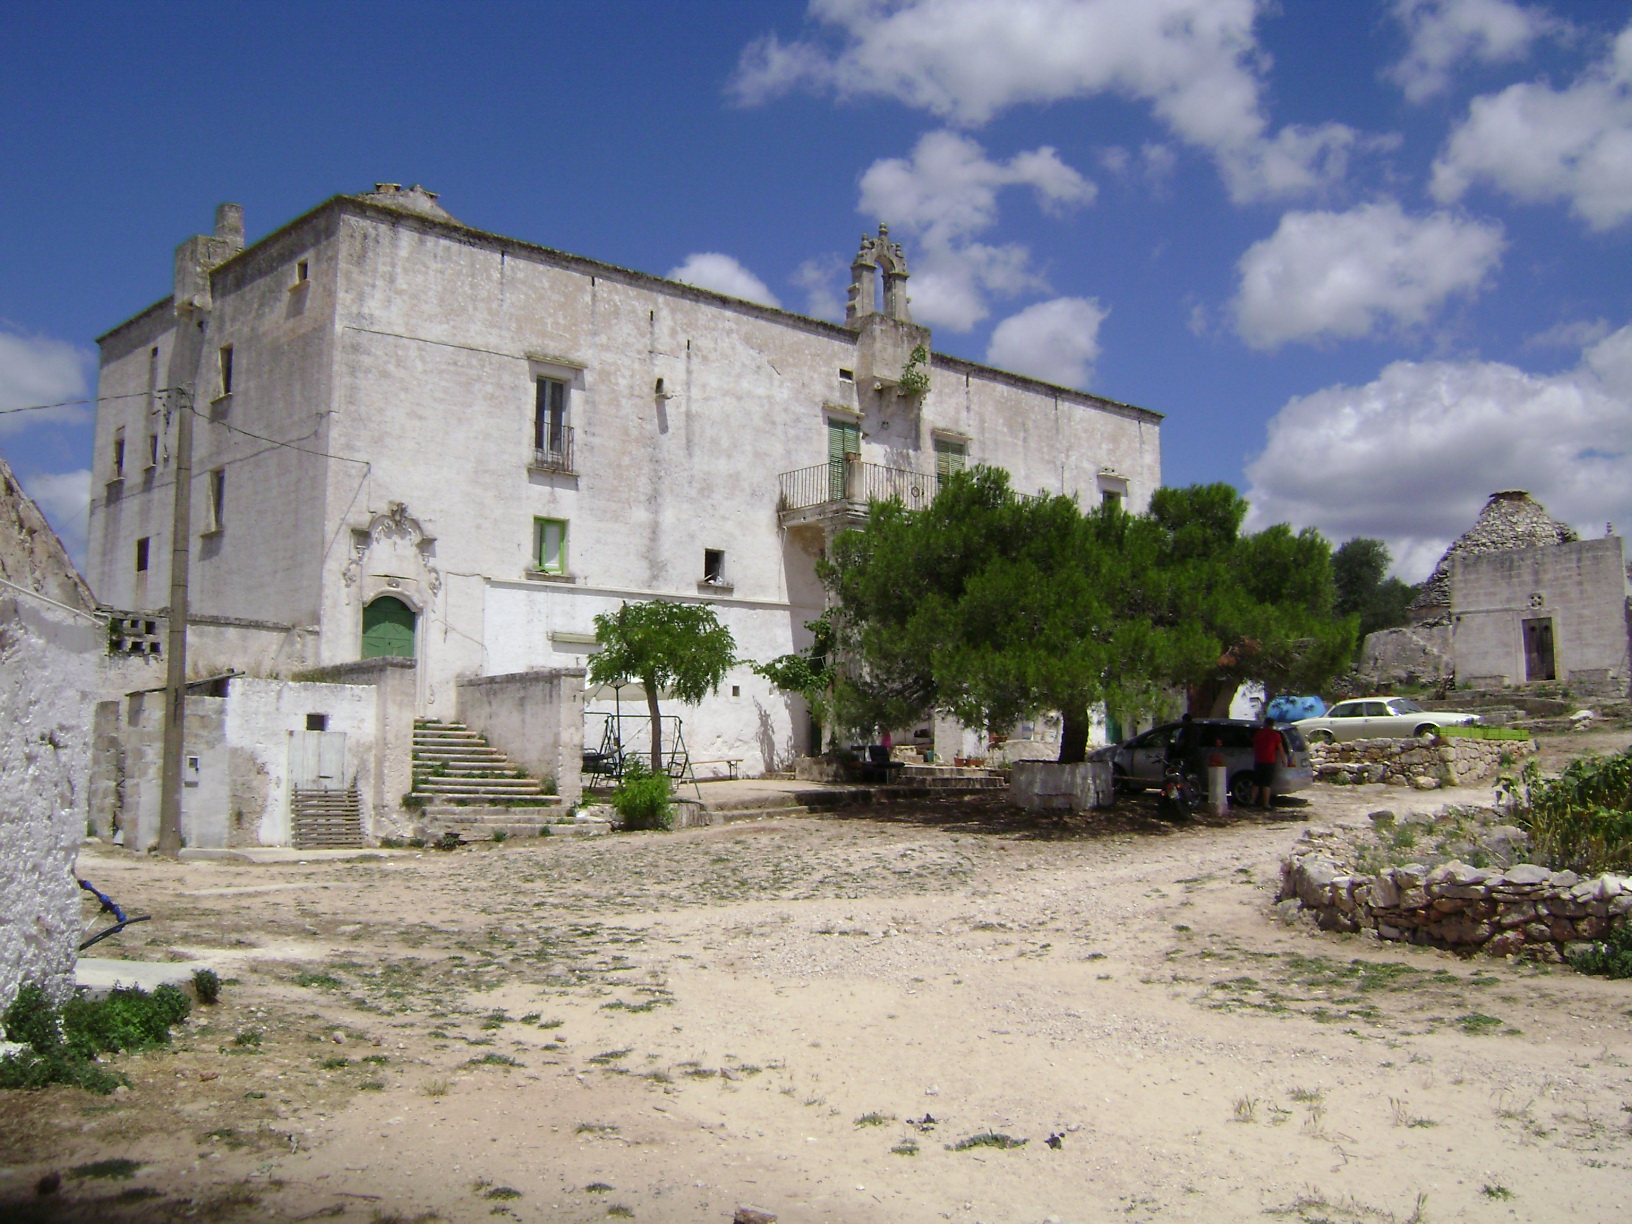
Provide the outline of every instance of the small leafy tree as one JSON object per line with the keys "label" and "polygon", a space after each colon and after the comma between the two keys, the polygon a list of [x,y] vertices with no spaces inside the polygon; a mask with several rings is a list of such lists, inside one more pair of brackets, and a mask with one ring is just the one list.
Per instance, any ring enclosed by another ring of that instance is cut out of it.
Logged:
{"label": "small leafy tree", "polygon": [[1408,610],[1419,589],[1386,574],[1393,560],[1384,541],[1365,537],[1355,537],[1345,542],[1332,555],[1332,568],[1335,590],[1335,610],[1340,615],[1356,615],[1359,619],[1359,635],[1361,639],[1372,632],[1407,624]]}
{"label": "small leafy tree", "polygon": [[646,691],[651,723],[651,771],[664,773],[659,700],[660,690],[668,689],[685,704],[694,705],[719,688],[735,660],[735,640],[709,606],[659,601],[622,605],[616,613],[597,615],[593,620],[602,650],[591,658],[587,676],[592,685],[640,682]]}

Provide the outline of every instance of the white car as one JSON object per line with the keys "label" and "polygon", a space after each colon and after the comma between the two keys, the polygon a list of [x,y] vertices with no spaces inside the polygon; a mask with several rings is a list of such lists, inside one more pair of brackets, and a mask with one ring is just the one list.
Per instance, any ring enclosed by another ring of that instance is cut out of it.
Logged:
{"label": "white car", "polygon": [[1436,734],[1441,727],[1475,725],[1481,722],[1477,714],[1446,711],[1428,711],[1408,698],[1376,696],[1342,701],[1333,706],[1324,716],[1299,720],[1294,724],[1309,742],[1315,743],[1377,738],[1405,738]]}

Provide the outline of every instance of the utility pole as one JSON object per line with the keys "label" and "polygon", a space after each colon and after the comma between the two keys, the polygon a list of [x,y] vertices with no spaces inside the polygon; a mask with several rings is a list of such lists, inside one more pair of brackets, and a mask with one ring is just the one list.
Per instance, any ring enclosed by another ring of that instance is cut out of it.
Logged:
{"label": "utility pole", "polygon": [[191,520],[190,495],[193,437],[193,398],[189,387],[176,387],[171,392],[177,413],[168,631],[166,697],[158,847],[160,854],[176,859],[181,849],[181,828],[185,710],[186,648]]}

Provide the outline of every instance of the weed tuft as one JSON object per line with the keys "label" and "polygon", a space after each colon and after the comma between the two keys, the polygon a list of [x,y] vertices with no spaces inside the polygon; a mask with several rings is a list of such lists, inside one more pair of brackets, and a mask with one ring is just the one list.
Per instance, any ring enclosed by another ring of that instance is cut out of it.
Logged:
{"label": "weed tuft", "polygon": [[985,1131],[962,1139],[953,1144],[946,1145],[947,1150],[958,1152],[980,1148],[1014,1149],[1025,1146],[1029,1139],[1015,1139],[1004,1133],[992,1131]]}

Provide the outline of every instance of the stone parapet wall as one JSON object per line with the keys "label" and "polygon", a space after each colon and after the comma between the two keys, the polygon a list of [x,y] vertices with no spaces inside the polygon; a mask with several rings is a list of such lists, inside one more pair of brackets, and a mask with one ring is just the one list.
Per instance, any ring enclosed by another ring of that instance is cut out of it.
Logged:
{"label": "stone parapet wall", "polygon": [[1611,874],[1585,879],[1570,871],[1555,872],[1528,863],[1491,871],[1455,861],[1431,868],[1419,863],[1390,868],[1371,874],[1353,874],[1316,843],[1307,843],[1284,860],[1277,907],[1288,922],[1307,914],[1322,930],[1346,932],[1374,931],[1379,938],[1504,956],[1521,953],[1552,961],[1567,957],[1572,945],[1603,938],[1610,930],[1627,924],[1632,910],[1632,880]]}
{"label": "stone parapet wall", "polygon": [[1514,759],[1534,753],[1538,747],[1534,740],[1412,739],[1368,739],[1309,746],[1310,763],[1316,780],[1344,784],[1382,783],[1428,790],[1471,783],[1495,777],[1504,753]]}

